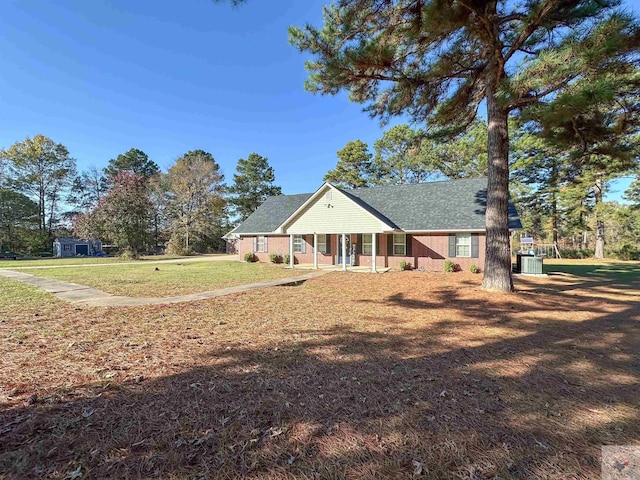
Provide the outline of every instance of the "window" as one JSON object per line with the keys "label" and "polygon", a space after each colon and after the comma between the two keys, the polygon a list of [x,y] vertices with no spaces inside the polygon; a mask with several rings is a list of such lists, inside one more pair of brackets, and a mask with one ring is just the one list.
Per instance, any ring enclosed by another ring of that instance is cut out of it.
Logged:
{"label": "window", "polygon": [[306,244],[305,243],[304,236],[300,235],[294,235],[293,238],[293,252],[296,253],[305,253],[305,248]]}
{"label": "window", "polygon": [[456,257],[471,257],[471,234],[456,234]]}
{"label": "window", "polygon": [[328,253],[327,252],[327,235],[325,234],[318,234],[317,237],[317,252],[324,254]]}
{"label": "window", "polygon": [[71,251],[71,245],[69,244],[64,244],[63,246],[63,250],[66,251]]}
{"label": "window", "polygon": [[363,234],[362,237],[362,254],[366,254],[371,255],[372,253],[372,234]]}
{"label": "window", "polygon": [[267,238],[264,236],[257,236],[256,239],[255,251],[258,252],[267,252]]}
{"label": "window", "polygon": [[402,256],[406,255],[406,234],[393,234],[393,254],[398,256]]}

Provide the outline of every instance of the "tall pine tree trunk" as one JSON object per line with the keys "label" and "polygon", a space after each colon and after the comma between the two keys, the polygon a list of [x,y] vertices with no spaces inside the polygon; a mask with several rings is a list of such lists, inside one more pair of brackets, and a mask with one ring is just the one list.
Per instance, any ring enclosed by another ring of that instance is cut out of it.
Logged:
{"label": "tall pine tree trunk", "polygon": [[486,214],[486,257],[484,275],[482,285],[484,289],[509,292],[513,291],[513,283],[511,267],[510,235],[508,221],[509,177],[508,155],[509,151],[508,122],[508,114],[507,110],[499,106],[497,100],[497,76],[488,74],[487,91],[488,149],[488,180]]}
{"label": "tall pine tree trunk", "polygon": [[599,211],[599,206],[602,202],[603,192],[602,177],[598,176],[595,181],[594,189],[595,191],[595,201],[596,223],[596,235],[595,250],[594,255],[596,259],[604,259],[605,233],[605,228],[604,221],[601,219]]}

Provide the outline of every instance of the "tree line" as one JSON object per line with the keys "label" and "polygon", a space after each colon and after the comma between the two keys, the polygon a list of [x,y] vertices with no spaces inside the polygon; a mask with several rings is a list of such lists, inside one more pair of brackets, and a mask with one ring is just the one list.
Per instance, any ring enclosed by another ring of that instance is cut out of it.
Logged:
{"label": "tree line", "polygon": [[[510,125],[510,191],[523,223],[523,234],[534,237],[539,244],[556,244],[565,257],[583,257],[637,259],[640,255],[640,177],[638,173],[638,153],[640,149],[637,120],[627,117],[625,131],[614,134],[601,132],[585,146],[569,143],[565,136],[549,138],[548,131],[535,122],[511,120]],[[476,119],[464,133],[446,142],[431,138],[423,129],[414,129],[405,124],[392,127],[373,143],[373,151],[361,140],[350,141],[337,154],[338,160],[335,168],[326,173],[324,179],[344,188],[356,188],[395,184],[419,183],[430,180],[484,176],[488,174],[487,123]],[[627,203],[603,200],[613,179],[634,174],[635,179],[623,196]],[[613,115],[608,128],[619,128],[620,119]]]}
{"label": "tree line", "polygon": [[275,174],[266,157],[254,153],[238,160],[232,184],[228,185],[213,155],[203,150],[190,151],[179,157],[166,173],[161,172],[158,166],[144,151],[134,148],[110,160],[103,170],[93,167],[79,173],[76,162],[66,147],[43,135],[35,135],[0,151],[0,250],[36,255],[51,255],[53,238],[60,236],[76,236],[82,238],[98,238],[125,256],[137,257],[141,252],[165,251],[176,254],[223,251],[225,246],[221,237],[231,229],[234,223],[247,217],[269,196],[281,194],[281,188],[275,185]]}

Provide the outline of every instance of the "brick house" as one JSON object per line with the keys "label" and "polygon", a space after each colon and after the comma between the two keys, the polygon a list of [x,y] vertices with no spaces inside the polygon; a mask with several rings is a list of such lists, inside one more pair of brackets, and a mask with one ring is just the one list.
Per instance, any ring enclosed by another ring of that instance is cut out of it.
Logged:
{"label": "brick house", "polygon": [[[413,268],[442,271],[446,259],[450,259],[466,270],[472,263],[484,269],[486,232],[485,217],[487,178],[483,177],[406,185],[388,186],[347,190],[325,183],[315,193],[269,197],[251,216],[224,237],[235,241],[236,250],[242,259],[247,252],[253,252],[260,261],[268,262],[270,253],[290,254],[290,262],[318,265],[370,266],[373,272],[378,267],[398,268],[401,262],[406,262]],[[522,228],[515,206],[509,201],[509,227],[512,232]]]}

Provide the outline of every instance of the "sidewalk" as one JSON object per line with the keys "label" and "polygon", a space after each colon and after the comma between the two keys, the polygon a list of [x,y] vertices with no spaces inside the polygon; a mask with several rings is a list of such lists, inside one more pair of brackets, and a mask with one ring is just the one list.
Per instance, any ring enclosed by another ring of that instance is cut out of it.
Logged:
{"label": "sidewalk", "polygon": [[302,275],[225,288],[216,290],[184,295],[168,297],[135,297],[117,296],[86,286],[47,278],[39,277],[25,273],[6,269],[0,269],[0,275],[10,279],[32,285],[50,293],[61,299],[72,303],[103,307],[116,306],[132,306],[172,304],[189,302],[238,293],[256,289],[295,284],[329,273],[329,271],[323,270],[316,271]]}

